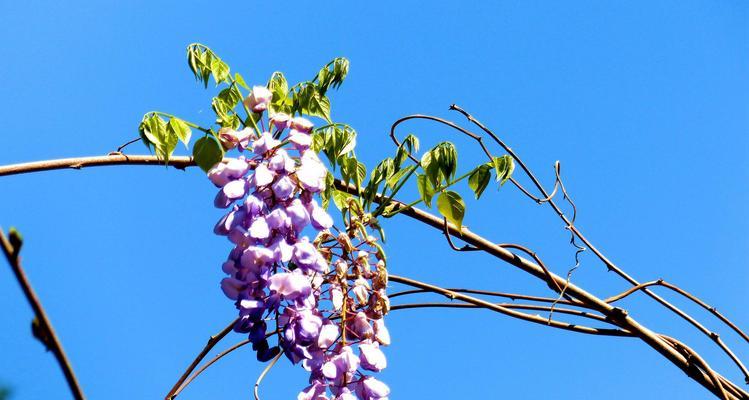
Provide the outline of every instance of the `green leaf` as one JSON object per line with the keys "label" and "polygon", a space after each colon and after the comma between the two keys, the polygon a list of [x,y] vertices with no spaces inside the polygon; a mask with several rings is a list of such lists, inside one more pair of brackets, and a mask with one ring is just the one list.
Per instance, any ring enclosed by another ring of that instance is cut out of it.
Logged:
{"label": "green leaf", "polygon": [[337,190],[333,190],[332,197],[335,205],[339,210],[343,211],[348,208],[348,200],[352,197],[350,194]]}
{"label": "green leaf", "polygon": [[161,139],[161,143],[154,147],[157,157],[164,160],[166,164],[176,148],[179,139],[176,133],[166,129],[165,125],[159,133],[163,135]]}
{"label": "green leaf", "polygon": [[366,176],[366,166],[362,163],[358,161],[355,157],[350,157],[342,156],[340,162],[341,168],[341,172],[343,176],[344,180],[347,184],[352,180],[357,186],[361,186]]}
{"label": "green leaf", "polygon": [[395,188],[404,176],[408,175],[417,168],[415,165],[412,165],[402,169],[395,173],[387,179],[387,186],[394,190]]}
{"label": "green leaf", "polygon": [[167,129],[174,133],[185,146],[188,147],[192,132],[190,128],[184,120],[174,117],[169,120],[167,125]]}
{"label": "green leaf", "polygon": [[460,229],[462,227],[462,223],[465,213],[465,205],[462,199],[458,193],[449,190],[441,193],[440,194],[437,200],[438,211],[450,222]]}
{"label": "green leaf", "polygon": [[370,177],[370,181],[378,184],[385,180],[389,179],[393,174],[394,168],[393,163],[393,159],[388,157],[381,161],[373,170]]}
{"label": "green leaf", "polygon": [[500,185],[504,184],[508,180],[509,180],[514,170],[514,162],[513,158],[508,155],[504,155],[500,157],[494,157],[491,164],[494,168],[496,173],[496,181],[501,183]]}
{"label": "green leaf", "polygon": [[417,137],[412,134],[408,134],[404,139],[401,144],[398,148],[394,161],[395,170],[399,170],[402,165],[407,159],[409,154],[413,154],[418,152],[419,146],[419,142]]}
{"label": "green leaf", "polygon": [[239,85],[247,90],[250,90],[249,86],[246,83],[244,79],[241,74],[237,73],[235,73],[234,76],[234,81]]}
{"label": "green leaf", "polygon": [[310,98],[309,106],[308,110],[308,114],[314,116],[318,116],[326,120],[327,122],[332,123],[331,116],[330,118],[331,107],[329,99],[324,95],[317,93]]}
{"label": "green leaf", "polygon": [[228,78],[230,75],[230,71],[228,65],[219,58],[215,57],[216,58],[212,58],[210,65],[211,74],[212,74],[217,85],[223,82],[228,82]]}
{"label": "green leaf", "polygon": [[478,200],[483,192],[486,188],[490,180],[491,176],[491,168],[487,165],[484,164],[479,166],[472,171],[469,177],[469,187],[474,191],[476,199]]}
{"label": "green leaf", "polygon": [[425,179],[427,179],[433,187],[439,186],[440,181],[438,160],[434,156],[438,156],[432,152],[432,151],[428,151],[422,155],[420,163],[422,168],[424,172]]}
{"label": "green leaf", "polygon": [[417,177],[417,187],[421,198],[427,206],[431,208],[431,200],[434,194],[434,188],[430,181],[426,175],[419,174]]}
{"label": "green leaf", "polygon": [[324,95],[329,88],[332,87],[336,89],[340,87],[348,73],[349,67],[349,62],[346,58],[338,57],[330,62],[320,70],[315,78],[317,82],[320,93]]}
{"label": "green leaf", "polygon": [[326,182],[325,189],[320,193],[322,206],[324,209],[328,209],[329,201],[332,196],[334,190],[335,177],[329,172],[327,172],[326,177]]}
{"label": "green leaf", "polygon": [[233,107],[228,104],[220,97],[214,97],[211,104],[212,108],[215,113],[217,117],[216,122],[223,127],[230,127],[234,129],[238,128],[240,123],[240,119],[233,110]]}
{"label": "green leaf", "polygon": [[212,136],[206,136],[196,141],[193,148],[193,157],[196,163],[203,171],[207,172],[215,165],[222,160],[224,152],[219,142]]}
{"label": "green leaf", "polygon": [[292,114],[293,98],[288,95],[290,95],[287,81],[283,73],[277,71],[273,73],[267,85],[272,94],[272,98],[270,107],[274,113],[282,112],[288,114]]}
{"label": "green leaf", "polygon": [[446,182],[452,179],[455,175],[457,168],[457,152],[453,144],[449,142],[442,142],[436,146],[434,150],[439,154],[438,162],[440,171]]}
{"label": "green leaf", "polygon": [[152,145],[155,153],[158,158],[167,162],[175,149],[179,139],[177,134],[171,129],[167,129],[167,124],[157,113],[151,113],[150,115],[146,115],[142,121],[140,129],[141,137],[143,139]]}

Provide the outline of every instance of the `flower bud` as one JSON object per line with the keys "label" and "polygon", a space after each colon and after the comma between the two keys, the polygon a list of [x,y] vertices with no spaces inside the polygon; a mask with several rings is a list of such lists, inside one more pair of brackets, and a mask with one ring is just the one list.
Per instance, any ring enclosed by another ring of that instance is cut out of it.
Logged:
{"label": "flower bud", "polygon": [[270,90],[263,86],[254,86],[249,96],[244,100],[244,104],[254,112],[260,112],[265,111],[270,103],[272,98],[272,94]]}
{"label": "flower bud", "polygon": [[310,132],[314,125],[308,119],[301,117],[295,117],[291,122],[291,128],[302,133],[306,133]]}
{"label": "flower bud", "polygon": [[291,126],[291,118],[288,114],[282,113],[274,113],[270,118],[270,122],[279,132]]}

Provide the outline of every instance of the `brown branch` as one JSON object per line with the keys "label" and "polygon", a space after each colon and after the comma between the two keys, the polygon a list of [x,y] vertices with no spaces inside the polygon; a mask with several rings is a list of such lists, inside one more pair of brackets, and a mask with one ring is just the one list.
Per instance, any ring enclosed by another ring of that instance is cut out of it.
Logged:
{"label": "brown branch", "polygon": [[201,351],[192,362],[173,386],[165,397],[166,400],[173,400],[183,383],[197,366],[201,362],[214,346],[233,330],[234,326],[238,320],[238,318],[230,323],[222,330],[209,338],[206,344]]}
{"label": "brown branch", "polygon": [[395,275],[390,275],[388,280],[395,282],[422,289],[431,292],[441,294],[451,299],[456,299],[509,316],[523,320],[553,327],[577,332],[597,335],[620,336],[633,336],[630,332],[616,329],[594,328],[576,325],[553,320],[549,320],[538,315],[531,315],[515,311],[507,307],[499,305],[474,297],[451,291],[447,289],[432,285],[408,278]]}
{"label": "brown branch", "polygon": [[34,312],[37,325],[40,330],[40,335],[38,336],[48,350],[52,352],[56,359],[64,375],[73,397],[77,400],[85,399],[82,389],[73,370],[72,366],[52,325],[42,304],[35,292],[22,266],[19,255],[21,244],[20,235],[14,235],[13,229],[11,229],[10,235],[11,237],[9,241],[0,227],[0,243],[6,258],[11,267],[16,278],[23,291],[26,298]]}
{"label": "brown branch", "polygon": [[199,368],[187,379],[184,382],[174,393],[172,396],[172,399],[177,397],[187,386],[203,372],[209,367],[222,358],[237,349],[251,343],[249,339],[246,339],[240,342],[239,342],[227,349],[218,354]]}
{"label": "brown branch", "polygon": [[[448,288],[446,289],[455,292],[465,293],[508,298],[514,300],[525,300],[549,303],[553,303],[556,299],[547,297],[535,296],[519,294],[490,291],[472,289],[452,288]],[[414,289],[388,294],[388,297],[391,299],[405,295],[419,293],[426,293],[430,291],[419,289]],[[562,300],[557,303],[562,304],[586,308],[590,308],[586,305],[574,300]]]}
{"label": "brown branch", "polygon": [[[621,328],[633,333],[696,381],[717,396],[723,396],[720,388],[716,386],[708,375],[701,371],[695,371],[685,356],[667,341],[629,316],[626,311],[608,304],[574,284],[570,283],[566,291],[573,297],[606,316],[612,322]],[[162,163],[153,156],[129,156],[116,155],[110,156],[46,161],[0,167],[0,176],[44,170],[122,164],[158,165]],[[540,279],[546,279],[543,269],[536,264],[494,244],[484,238],[469,231],[465,228],[459,229],[451,224],[448,229],[451,236],[462,240],[471,245]],[[402,208],[403,214],[441,231],[443,227],[442,219],[413,207],[406,207],[403,203],[392,201],[395,206]],[[585,239],[574,226],[568,227],[611,269],[623,275],[628,281],[638,283],[619,269]],[[194,164],[189,157],[172,157],[168,164],[181,169]],[[356,188],[337,180],[336,189],[351,194],[357,194]],[[740,399],[749,399],[749,393],[737,387]],[[565,283],[564,279],[552,273],[551,278],[561,285]],[[375,201],[380,202],[387,200],[381,196],[375,196]],[[663,303],[670,304],[656,295],[649,292]],[[559,211],[560,216],[566,221],[566,217]]]}
{"label": "brown branch", "polygon": [[675,292],[680,294],[698,305],[712,314],[723,322],[749,343],[749,336],[730,320],[724,316],[714,307],[709,305],[697,297],[675,285],[665,281],[662,278],[657,280],[643,283],[632,288],[618,295],[609,298],[605,300],[608,303],[612,303],[630,295],[631,294],[645,287],[652,286],[660,286],[665,287]]}
{"label": "brown branch", "polygon": [[[485,307],[469,303],[436,303],[411,303],[392,305],[390,310],[426,308],[470,308],[479,309]],[[565,308],[556,308],[554,312],[571,315],[578,317],[592,319],[601,322],[610,323],[605,317],[580,310]],[[551,311],[551,307],[538,305],[511,303],[492,303],[498,306],[510,309],[515,309],[541,311]],[[630,332],[627,336],[632,336]]]}

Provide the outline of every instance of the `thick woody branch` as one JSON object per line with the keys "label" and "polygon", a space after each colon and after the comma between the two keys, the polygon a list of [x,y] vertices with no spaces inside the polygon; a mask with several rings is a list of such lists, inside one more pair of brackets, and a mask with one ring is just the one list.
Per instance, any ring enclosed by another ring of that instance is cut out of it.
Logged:
{"label": "thick woody branch", "polygon": [[13,244],[5,235],[1,228],[0,230],[0,242],[2,249],[25,296],[33,310],[40,330],[38,336],[48,350],[53,353],[64,375],[73,396],[76,400],[86,399],[68,358],[43,306],[40,301],[22,267],[19,255],[20,247],[20,243]]}

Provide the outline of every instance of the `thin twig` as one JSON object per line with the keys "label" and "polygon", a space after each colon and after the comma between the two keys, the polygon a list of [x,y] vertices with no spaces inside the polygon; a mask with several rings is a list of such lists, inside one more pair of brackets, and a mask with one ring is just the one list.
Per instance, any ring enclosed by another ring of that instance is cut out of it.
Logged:
{"label": "thin twig", "polygon": [[131,144],[132,144],[141,140],[140,136],[127,142],[118,147],[115,153],[122,153],[122,150]]}
{"label": "thin twig", "polygon": [[[392,305],[390,310],[410,309],[421,308],[485,308],[484,306],[468,303],[440,303],[433,302],[429,303],[411,303]],[[599,322],[610,323],[605,317],[580,310],[565,308],[557,308],[556,311],[562,314],[567,314],[583,318],[587,318],[595,320]],[[539,311],[550,311],[551,307],[538,305],[511,303],[492,303],[497,306],[512,309],[530,310]]]}
{"label": "thin twig", "polygon": [[165,397],[166,400],[172,400],[176,395],[177,391],[190,374],[205,357],[215,345],[219,342],[228,334],[232,331],[234,326],[238,320],[238,318],[230,323],[222,330],[209,338],[206,344],[201,351],[195,358],[173,386]]}
{"label": "thin twig", "polygon": [[[47,349],[53,353],[64,375],[73,397],[77,400],[85,399],[82,389],[73,370],[72,366],[52,325],[42,304],[35,292],[22,266],[19,255],[20,247],[20,234],[15,246],[6,237],[1,227],[0,229],[0,243],[6,258],[12,269],[17,280],[23,291],[26,298],[34,312],[36,320],[43,336],[43,343]],[[13,231],[11,228],[11,237],[13,237]]]}
{"label": "thin twig", "polygon": [[260,400],[259,393],[259,387],[262,381],[267,374],[273,367],[281,357],[284,353],[280,351],[266,367],[262,372],[255,383],[253,392],[255,400]]}
{"label": "thin twig", "polygon": [[624,292],[615,296],[613,296],[605,300],[608,303],[612,303],[624,298],[637,291],[649,286],[660,286],[665,287],[675,292],[680,294],[695,303],[715,316],[723,322],[749,343],[749,337],[747,334],[731,321],[720,313],[715,307],[709,305],[697,297],[675,285],[671,283],[667,282],[662,279],[659,279],[654,281],[646,282],[631,288]]}
{"label": "thin twig", "polygon": [[202,373],[208,368],[216,362],[225,356],[237,349],[251,343],[249,339],[244,340],[239,342],[227,349],[218,354],[199,368],[187,379],[184,382],[174,393],[171,398],[176,398],[184,389]]}
{"label": "thin twig", "polygon": [[391,281],[426,290],[434,293],[441,294],[451,299],[456,299],[481,307],[519,319],[544,325],[576,332],[596,335],[619,336],[631,336],[632,333],[624,330],[601,328],[593,328],[556,321],[549,321],[539,315],[532,315],[519,312],[513,310],[478,298],[451,291],[447,289],[408,278],[390,274],[389,279]]}
{"label": "thin twig", "polygon": [[[553,303],[555,300],[554,298],[528,295],[481,290],[457,288],[447,288],[448,291],[473,294],[507,298],[513,300],[524,300],[549,303]],[[430,291],[419,289],[413,289],[389,294],[387,296],[391,299],[410,294],[426,293]],[[563,300],[558,303],[577,307],[590,308],[589,306],[574,299],[572,300]]]}

